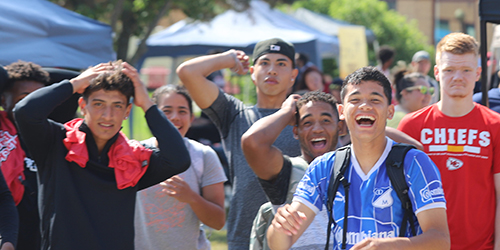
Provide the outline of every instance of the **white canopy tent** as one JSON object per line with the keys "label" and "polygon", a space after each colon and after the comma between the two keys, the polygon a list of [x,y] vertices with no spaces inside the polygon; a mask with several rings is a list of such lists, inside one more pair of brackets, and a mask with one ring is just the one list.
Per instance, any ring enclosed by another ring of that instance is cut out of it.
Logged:
{"label": "white canopy tent", "polygon": [[312,61],[321,66],[321,58],[338,56],[338,41],[336,37],[325,34],[276,9],[272,9],[266,2],[259,0],[253,0],[250,4],[250,8],[242,12],[229,10],[217,16],[209,22],[183,20],[174,24],[168,28],[153,35],[147,40],[148,50],[139,63],[139,68],[142,64],[146,57],[168,56],[175,57],[181,56],[206,54],[210,49],[240,49],[251,55],[254,46],[259,41],[276,37],[293,43],[297,51],[301,51],[309,54]]}

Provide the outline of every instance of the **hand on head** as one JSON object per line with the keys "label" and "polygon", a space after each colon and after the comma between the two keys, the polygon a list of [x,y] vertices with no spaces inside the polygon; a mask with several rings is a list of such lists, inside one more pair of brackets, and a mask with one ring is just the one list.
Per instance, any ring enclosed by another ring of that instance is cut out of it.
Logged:
{"label": "hand on head", "polygon": [[91,81],[100,74],[103,73],[107,72],[111,72],[115,69],[116,65],[114,65],[110,62],[111,63],[101,63],[95,66],[89,68],[76,77],[70,80],[70,81],[73,86],[73,93],[78,93],[82,94],[87,87],[89,86]]}
{"label": "hand on head", "polygon": [[145,111],[147,111],[150,107],[154,105],[153,101],[149,98],[149,95],[147,90],[144,84],[141,80],[138,72],[135,68],[126,62],[122,62],[123,69],[122,67],[122,72],[126,75],[132,80],[134,87],[134,104],[139,107],[140,107]]}
{"label": "hand on head", "polygon": [[289,125],[293,126],[296,125],[296,121],[295,116],[297,112],[297,108],[296,103],[301,97],[300,95],[296,94],[291,94],[283,103],[281,107],[281,110],[286,113],[291,115],[289,123]]}

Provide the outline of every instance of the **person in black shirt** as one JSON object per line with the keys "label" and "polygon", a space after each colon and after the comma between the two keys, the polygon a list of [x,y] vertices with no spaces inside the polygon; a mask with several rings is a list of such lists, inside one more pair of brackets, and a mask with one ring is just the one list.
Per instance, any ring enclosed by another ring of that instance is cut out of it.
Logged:
{"label": "person in black shirt", "polygon": [[[134,249],[134,213],[136,192],[140,190],[156,184],[186,170],[190,164],[189,154],[178,131],[149,98],[146,88],[139,78],[138,72],[127,63],[116,62],[98,65],[90,68],[73,79],[39,89],[26,97],[15,106],[14,113],[19,132],[38,168],[39,209],[41,220],[42,249],[56,250],[61,249],[83,250],[92,249]],[[143,109],[149,128],[158,141],[158,150],[147,149],[135,141],[128,140],[120,131],[123,120],[127,119],[131,108],[130,97],[134,95],[134,103]],[[55,107],[75,93],[84,93],[78,102],[84,118],[61,124],[46,118]]]}

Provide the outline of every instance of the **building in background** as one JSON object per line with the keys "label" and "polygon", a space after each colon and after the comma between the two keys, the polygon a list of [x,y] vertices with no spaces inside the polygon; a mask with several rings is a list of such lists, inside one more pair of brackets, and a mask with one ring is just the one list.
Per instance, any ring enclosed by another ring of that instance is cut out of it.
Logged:
{"label": "building in background", "polygon": [[[418,22],[418,26],[421,32],[425,34],[428,39],[428,44],[435,45],[444,36],[452,32],[461,32],[466,33],[480,40],[479,26],[480,22],[478,11],[478,4],[479,0],[384,0],[390,8],[405,16],[410,20],[415,18]],[[488,24],[488,42],[491,41],[492,29],[492,24]]]}

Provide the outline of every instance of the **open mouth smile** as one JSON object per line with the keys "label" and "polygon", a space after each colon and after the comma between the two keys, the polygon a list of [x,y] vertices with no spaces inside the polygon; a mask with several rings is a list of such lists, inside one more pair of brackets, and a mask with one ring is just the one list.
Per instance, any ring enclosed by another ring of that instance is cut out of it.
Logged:
{"label": "open mouth smile", "polygon": [[375,118],[372,116],[365,115],[361,115],[357,117],[356,116],[356,121],[358,125],[363,126],[372,126],[374,124]]}
{"label": "open mouth smile", "polygon": [[322,137],[318,138],[313,138],[311,141],[313,148],[320,149],[326,146],[327,141],[326,138]]}

